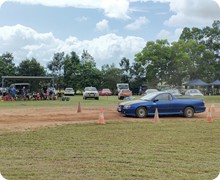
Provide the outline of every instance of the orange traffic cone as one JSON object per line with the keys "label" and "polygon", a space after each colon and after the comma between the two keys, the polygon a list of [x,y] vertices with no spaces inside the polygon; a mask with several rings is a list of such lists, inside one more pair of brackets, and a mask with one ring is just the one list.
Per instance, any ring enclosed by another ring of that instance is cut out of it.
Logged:
{"label": "orange traffic cone", "polygon": [[104,114],[103,109],[101,109],[99,115],[99,124],[105,124]]}
{"label": "orange traffic cone", "polygon": [[213,122],[213,116],[212,118],[211,108],[209,107],[207,114],[206,120],[208,120],[206,121],[210,123]]}
{"label": "orange traffic cone", "polygon": [[211,106],[211,112],[214,113],[215,111],[215,105],[213,103]]}
{"label": "orange traffic cone", "polygon": [[77,113],[81,112],[81,108],[80,103],[79,101],[77,109]]}
{"label": "orange traffic cone", "polygon": [[160,121],[159,118],[158,109],[156,108],[154,117],[153,122],[155,122],[156,123]]}

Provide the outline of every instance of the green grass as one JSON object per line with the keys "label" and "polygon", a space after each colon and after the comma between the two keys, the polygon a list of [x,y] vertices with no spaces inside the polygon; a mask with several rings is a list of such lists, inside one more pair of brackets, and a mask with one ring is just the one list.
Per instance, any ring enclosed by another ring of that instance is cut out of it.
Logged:
{"label": "green grass", "polygon": [[[76,96],[70,97],[70,101],[63,101],[59,100],[51,101],[53,100],[39,101],[32,101],[34,100],[28,101],[12,101],[14,102],[6,101],[7,102],[1,101],[0,104],[0,108],[16,108],[25,106],[25,108],[34,107],[54,107],[61,106],[59,107],[72,106],[76,105],[80,102],[83,106],[117,106],[118,103],[123,101],[117,99],[117,96],[101,96],[99,100],[90,99],[86,100],[83,100],[82,96],[78,95]],[[220,103],[220,96],[203,96],[205,97],[201,97],[204,99],[206,103]],[[142,96],[134,96],[136,100]],[[180,98],[184,98],[184,95],[183,97]]]}
{"label": "green grass", "polygon": [[201,180],[214,179],[220,170],[220,145],[219,141],[220,133],[219,129],[220,125],[220,121],[216,121],[212,123],[196,120],[198,121],[162,121],[159,123],[145,122],[121,122],[107,123],[106,125],[90,124],[66,125],[23,132],[5,133],[0,133],[0,142],[1,146],[0,151],[0,170],[4,177],[10,180],[26,179],[30,180],[35,179],[41,179],[48,180],[57,179],[61,180],[72,179],[140,179],[164,180],[177,179]]}
{"label": "green grass", "polygon": [[100,97],[100,99],[98,100],[91,99],[83,100],[82,96],[72,96],[71,98],[70,96],[70,101],[52,100],[34,101],[35,100],[25,101],[22,100],[18,101],[1,101],[0,104],[0,108],[16,108],[25,106],[26,108],[31,107],[55,107],[59,106],[61,107],[77,105],[79,102],[84,105],[87,106],[104,106],[109,105],[107,106],[117,105],[117,104],[119,101],[116,96],[107,97],[107,96]]}
{"label": "green grass", "polygon": [[[109,122],[105,125],[100,125],[95,123],[67,125],[35,129],[22,132],[12,132],[0,131],[0,172],[6,179],[13,180],[33,180],[38,179],[51,180],[57,179],[61,180],[74,179],[120,179],[169,180],[173,179],[184,180],[201,180],[214,179],[220,170],[220,145],[219,141],[220,133],[220,119],[215,120],[212,124],[201,120],[185,120],[180,121],[170,120],[162,121],[159,123],[153,123],[148,121],[129,122],[129,117],[127,122]],[[36,107],[44,107],[70,106],[75,105],[79,102],[84,106],[103,106],[101,105],[114,106],[119,102],[116,96],[108,97],[101,97],[99,101],[95,100],[82,100],[82,96],[73,96],[71,100],[66,102],[60,101],[30,101],[0,102],[0,108],[16,108],[23,107],[27,108]],[[204,98],[206,103],[220,103],[220,96],[205,96]]]}

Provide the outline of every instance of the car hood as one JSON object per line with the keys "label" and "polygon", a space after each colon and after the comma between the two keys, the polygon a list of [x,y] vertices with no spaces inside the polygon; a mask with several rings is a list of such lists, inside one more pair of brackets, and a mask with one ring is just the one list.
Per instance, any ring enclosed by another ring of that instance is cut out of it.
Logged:
{"label": "car hood", "polygon": [[123,102],[118,105],[124,105],[122,106],[126,105],[129,105],[138,103],[147,102],[143,100],[138,99],[140,100],[135,100]]}
{"label": "car hood", "polygon": [[85,93],[98,93],[98,91],[85,91]]}

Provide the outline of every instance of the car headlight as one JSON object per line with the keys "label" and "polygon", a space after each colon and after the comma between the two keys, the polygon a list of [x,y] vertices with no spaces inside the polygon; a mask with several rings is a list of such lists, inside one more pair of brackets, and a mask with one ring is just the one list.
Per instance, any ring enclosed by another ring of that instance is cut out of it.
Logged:
{"label": "car headlight", "polygon": [[131,108],[131,105],[124,105],[124,109],[128,109]]}

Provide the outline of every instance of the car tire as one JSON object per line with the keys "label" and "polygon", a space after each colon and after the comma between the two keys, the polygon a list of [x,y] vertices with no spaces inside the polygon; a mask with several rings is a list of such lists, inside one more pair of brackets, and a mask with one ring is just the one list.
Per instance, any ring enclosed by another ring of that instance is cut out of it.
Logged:
{"label": "car tire", "polygon": [[184,113],[183,113],[186,118],[192,118],[194,115],[194,109],[191,107],[187,107],[184,109]]}
{"label": "car tire", "polygon": [[97,100],[99,100],[99,97],[94,98]]}
{"label": "car tire", "polygon": [[138,107],[136,110],[136,117],[141,118],[143,118],[147,116],[147,111],[145,107]]}

